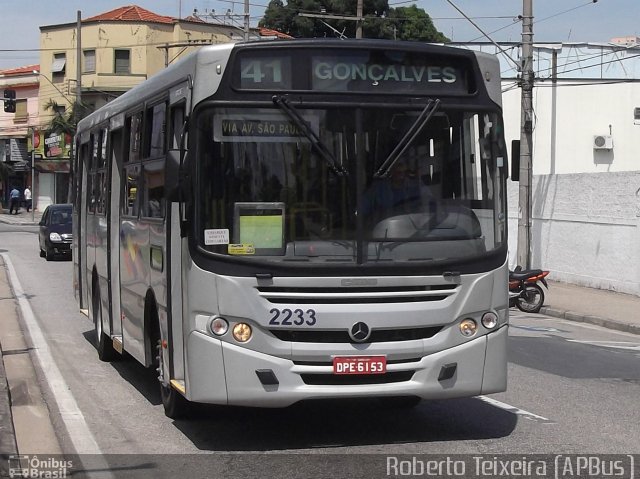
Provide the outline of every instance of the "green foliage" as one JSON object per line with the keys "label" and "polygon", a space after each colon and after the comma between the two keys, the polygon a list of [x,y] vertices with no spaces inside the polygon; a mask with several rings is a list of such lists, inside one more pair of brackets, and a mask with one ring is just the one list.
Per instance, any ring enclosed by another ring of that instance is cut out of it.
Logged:
{"label": "green foliage", "polygon": [[68,109],[66,109],[64,113],[60,113],[60,106],[54,100],[50,99],[44,106],[45,111],[50,111],[53,113],[53,117],[50,122],[47,129],[49,132],[70,134],[68,135],[74,136],[77,128],[77,120],[75,112],[75,103]]}
{"label": "green foliage", "polygon": [[[341,34],[349,38],[355,38],[357,25],[355,21],[334,19],[323,19],[300,16],[299,13],[319,13],[324,12],[336,15],[355,16],[357,11],[357,0],[288,0],[286,6],[282,0],[271,0],[258,26],[274,29],[298,38],[339,37]],[[388,0],[364,0],[363,11],[365,18],[363,25],[363,34],[364,38],[385,39],[392,39],[429,42],[449,42],[448,38],[436,29],[429,15],[423,10],[415,6],[394,8],[389,7]]]}
{"label": "green foliage", "polygon": [[436,29],[430,17],[424,10],[413,5],[409,7],[401,7],[391,10],[389,17],[390,22],[396,29],[395,34],[398,40],[444,43],[450,41],[447,37]]}

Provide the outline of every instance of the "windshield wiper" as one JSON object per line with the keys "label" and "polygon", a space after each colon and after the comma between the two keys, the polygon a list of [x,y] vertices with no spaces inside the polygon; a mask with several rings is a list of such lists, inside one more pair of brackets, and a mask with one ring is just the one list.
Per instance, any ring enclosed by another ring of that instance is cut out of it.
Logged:
{"label": "windshield wiper", "polygon": [[275,95],[271,98],[275,105],[282,109],[309,140],[313,146],[331,169],[339,176],[348,176],[348,172],[341,165],[337,164],[332,154],[318,136],[309,126],[309,125],[299,113],[288,101],[286,97],[279,95]]}
{"label": "windshield wiper", "polygon": [[377,178],[382,178],[387,176],[395,164],[398,160],[429,121],[434,114],[438,109],[441,102],[439,99],[433,100],[430,99],[427,104],[418,117],[381,166],[373,176]]}

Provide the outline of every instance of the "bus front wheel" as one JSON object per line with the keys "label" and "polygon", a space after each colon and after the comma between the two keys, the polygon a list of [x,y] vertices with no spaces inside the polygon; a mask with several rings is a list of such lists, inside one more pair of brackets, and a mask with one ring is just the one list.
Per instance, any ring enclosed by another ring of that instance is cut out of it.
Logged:
{"label": "bus front wheel", "polygon": [[162,353],[161,341],[158,341],[157,345],[158,355],[157,360],[159,376],[161,398],[164,409],[165,415],[172,419],[188,418],[190,411],[190,402],[181,394],[173,388],[171,386],[164,378],[163,354]]}
{"label": "bus front wheel", "polygon": [[169,385],[166,386],[162,384],[160,385],[162,402],[166,416],[172,419],[178,419],[188,417],[190,408],[188,400]]}
{"label": "bus front wheel", "polygon": [[100,361],[108,362],[113,361],[117,356],[116,351],[113,346],[113,343],[110,337],[105,334],[103,328],[103,319],[101,303],[101,299],[99,287],[96,286],[94,289],[92,307],[93,305],[93,316],[96,338],[96,347]]}

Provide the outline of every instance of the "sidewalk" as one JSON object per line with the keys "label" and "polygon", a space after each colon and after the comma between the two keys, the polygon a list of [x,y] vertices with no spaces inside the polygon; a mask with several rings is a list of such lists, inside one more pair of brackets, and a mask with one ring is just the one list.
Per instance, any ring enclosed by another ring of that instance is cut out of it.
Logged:
{"label": "sidewalk", "polygon": [[9,214],[9,209],[0,209],[0,221],[1,223],[17,225],[37,225],[42,217],[42,211],[34,211],[26,212],[26,208],[21,208],[18,214]]}
{"label": "sidewalk", "polygon": [[556,282],[549,281],[549,288],[546,292],[546,301],[540,312],[547,315],[601,326],[611,329],[633,333],[640,334],[640,297],[638,296]]}

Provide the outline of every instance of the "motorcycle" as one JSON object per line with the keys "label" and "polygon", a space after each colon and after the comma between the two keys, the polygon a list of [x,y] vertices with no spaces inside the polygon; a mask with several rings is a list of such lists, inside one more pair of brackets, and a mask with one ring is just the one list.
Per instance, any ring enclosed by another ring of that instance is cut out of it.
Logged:
{"label": "motorcycle", "polygon": [[538,313],[543,305],[545,298],[544,291],[538,282],[542,283],[548,290],[548,285],[545,278],[550,272],[539,269],[522,270],[519,266],[513,271],[509,271],[509,307],[515,306],[522,311],[528,313]]}

